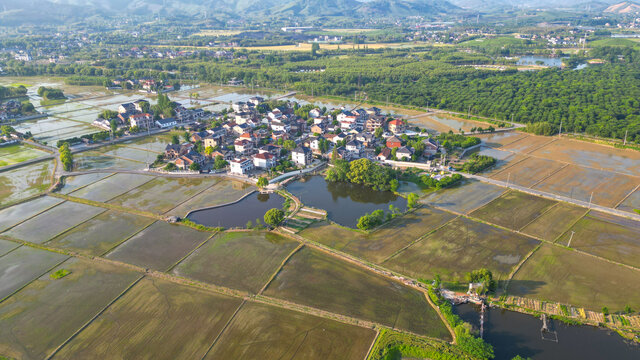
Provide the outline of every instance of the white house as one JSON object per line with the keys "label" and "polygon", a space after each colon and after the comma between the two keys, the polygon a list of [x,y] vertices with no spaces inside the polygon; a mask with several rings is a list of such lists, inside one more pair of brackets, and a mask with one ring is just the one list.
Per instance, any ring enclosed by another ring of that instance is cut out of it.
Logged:
{"label": "white house", "polygon": [[266,152],[268,153],[260,153],[253,156],[253,164],[255,168],[269,169],[275,166],[276,164],[276,160],[274,155],[270,153]]}
{"label": "white house", "polygon": [[252,161],[248,159],[244,158],[239,158],[241,159],[234,159],[229,162],[230,164],[230,168],[229,172],[233,174],[236,174],[241,175],[246,174],[253,169],[254,166]]}
{"label": "white house", "polygon": [[298,165],[305,166],[309,165],[311,163],[312,159],[312,153],[310,149],[305,147],[298,146],[297,148],[292,151],[292,161]]}
{"label": "white house", "polygon": [[156,120],[155,124],[161,128],[168,128],[177,125],[177,122],[175,118],[168,118],[164,119],[160,119]]}

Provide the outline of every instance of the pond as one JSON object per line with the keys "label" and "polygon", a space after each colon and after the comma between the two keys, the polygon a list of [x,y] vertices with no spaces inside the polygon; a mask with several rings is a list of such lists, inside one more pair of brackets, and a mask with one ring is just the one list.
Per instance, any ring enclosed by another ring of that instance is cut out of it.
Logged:
{"label": "pond", "polygon": [[326,210],[329,218],[333,221],[342,225],[355,228],[358,220],[361,216],[378,209],[388,211],[388,207],[392,204],[402,210],[406,210],[406,200],[394,193],[377,191],[365,186],[348,183],[327,182],[322,176],[309,176],[287,185],[287,190],[300,199],[305,205]]}
{"label": "pond", "polygon": [[[541,331],[542,321],[538,318],[525,314],[499,309],[489,309],[487,315],[484,326],[484,340],[493,345],[496,360],[511,359],[517,355],[527,358],[546,360],[575,359],[587,360],[592,359],[640,359],[640,347],[624,339],[614,332],[590,326],[571,326],[558,321],[551,320],[550,325],[551,329],[556,331],[558,342],[542,340]],[[454,307],[454,311],[465,321],[479,328],[479,308],[471,304],[465,304]]]}
{"label": "pond", "polygon": [[244,228],[249,220],[255,225],[258,218],[263,225],[264,223],[263,217],[267,210],[274,208],[282,209],[284,202],[284,198],[277,194],[262,194],[255,192],[236,203],[210,209],[198,210],[189,214],[187,218],[199,224],[211,227],[238,228]]}
{"label": "pond", "polygon": [[562,62],[563,58],[557,58],[538,56],[521,56],[516,64],[521,65],[538,65],[540,64],[544,66],[557,67],[562,67]]}

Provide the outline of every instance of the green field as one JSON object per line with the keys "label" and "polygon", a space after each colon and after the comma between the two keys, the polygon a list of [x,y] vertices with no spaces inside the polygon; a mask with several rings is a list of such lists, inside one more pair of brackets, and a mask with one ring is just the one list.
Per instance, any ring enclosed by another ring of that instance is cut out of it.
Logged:
{"label": "green field", "polygon": [[376,231],[367,234],[362,232],[351,230],[325,222],[315,223],[300,233],[301,236],[379,264],[394,253],[455,217],[455,215],[443,211],[426,208],[421,208],[416,211],[397,218],[386,224]]}
{"label": "green field", "polygon": [[48,155],[48,153],[31,147],[19,144],[11,145],[0,147],[0,167],[6,166],[19,163],[30,160],[40,157]]}
{"label": "green field", "polygon": [[[0,304],[0,322],[4,325],[0,326],[0,354],[18,359],[43,359],[101,310],[139,276],[139,274],[106,264],[73,259],[37,279],[19,292]],[[64,269],[70,272],[67,276],[57,279],[51,279],[50,274],[58,269]]]}
{"label": "green field", "polygon": [[570,228],[572,224],[586,214],[586,209],[578,206],[560,202],[521,230],[525,234],[533,236],[549,241],[554,241],[557,237],[561,235]]}
{"label": "green field", "polygon": [[54,165],[54,161],[44,161],[38,163],[25,166],[12,170],[0,172],[0,200],[0,206],[10,204],[25,199],[43,192],[51,185],[51,181]]}
{"label": "green field", "polygon": [[67,231],[48,242],[48,246],[64,249],[88,255],[100,256],[111,249],[119,243],[134,235],[145,227],[151,224],[155,220],[149,218],[127,213],[123,213],[109,210]]}
{"label": "green field", "polygon": [[211,293],[195,288],[179,285],[156,279],[147,278],[142,280],[111,306],[57,353],[55,358],[66,359],[198,359],[203,356],[240,304],[241,300]]}
{"label": "green field", "polygon": [[345,324],[334,321],[258,303],[250,303],[245,304],[216,343],[205,359],[303,359],[308,360],[343,359],[360,360],[364,358],[375,336],[373,330]]}
{"label": "green field", "polygon": [[112,176],[110,176],[83,188],[70,194],[72,196],[90,200],[104,202],[129,191],[134,188],[153,180],[155,178],[151,176],[134,174],[119,173]]}
{"label": "green field", "polygon": [[463,184],[449,189],[446,189],[431,193],[424,197],[422,201],[428,205],[437,207],[456,212],[465,214],[488,203],[505,192],[505,188],[477,181],[468,181]]}
{"label": "green field", "polygon": [[308,248],[304,248],[293,256],[265,291],[266,295],[291,301],[317,308],[366,320],[378,322],[391,327],[407,330],[424,335],[439,338],[448,339],[450,335],[435,311],[426,300],[425,294],[409,288],[391,280],[367,271],[361,268]]}
{"label": "green field", "polygon": [[599,312],[605,305],[613,312],[622,310],[628,304],[634,309],[640,308],[640,271],[633,270],[553,245],[545,244],[528,259],[515,275],[508,288],[509,294],[569,304]]}
{"label": "green field", "polygon": [[113,175],[109,173],[95,173],[89,174],[76,176],[64,177],[64,186],[59,192],[63,194],[68,194],[77,190],[83,187],[91,184],[111,175]]}
{"label": "green field", "polygon": [[142,162],[138,162],[104,155],[98,152],[92,151],[86,151],[74,157],[74,166],[77,171],[103,169],[114,169],[141,170],[146,168],[146,164]]}
{"label": "green field", "polygon": [[460,217],[386,261],[383,265],[401,273],[417,278],[432,279],[437,273],[446,281],[463,281],[466,273],[479,268],[486,268],[492,271],[495,278],[504,279],[509,273],[539,242],[533,239],[485,224]]}
{"label": "green field", "polygon": [[37,243],[42,243],[55,237],[64,231],[84,222],[106,210],[103,208],[67,201],[16,226],[2,234],[17,239]]}
{"label": "green field", "polygon": [[565,233],[558,239],[558,244],[567,245],[573,231],[574,232],[570,247],[611,260],[640,268],[640,222],[593,211],[578,221],[570,230]]}
{"label": "green field", "polygon": [[0,210],[0,231],[3,231],[10,227],[15,225],[45,210],[62,202],[63,200],[52,197],[39,197],[39,198],[26,202],[18,204],[2,210]]}
{"label": "green field", "polygon": [[216,180],[211,180],[204,178],[174,178],[156,177],[156,178],[108,202],[115,204],[139,210],[162,214],[173,208],[178,204],[190,198],[211,185],[216,183]]}
{"label": "green field", "polygon": [[210,233],[202,232],[184,226],[172,225],[162,221],[158,221],[129,239],[107,255],[108,258],[156,270],[165,271],[175,264],[204,241],[212,235]]}
{"label": "green field", "polygon": [[227,180],[219,180],[221,181],[189,200],[168,211],[168,214],[183,217],[188,213],[193,210],[225,204],[236,200],[248,193],[255,190],[255,187],[242,182]]}
{"label": "green field", "polygon": [[192,278],[197,280],[240,290],[256,293],[262,288],[278,268],[284,259],[298,246],[297,242],[273,233],[261,232],[229,232],[218,235],[197,250],[177,266],[173,271],[176,275]]}
{"label": "green field", "polygon": [[67,256],[60,254],[23,246],[6,254],[0,258],[0,297],[0,301],[33,280],[37,278],[54,266],[68,258]]}
{"label": "green field", "polygon": [[509,191],[481,208],[472,212],[470,216],[504,227],[515,230],[519,230],[537,218],[547,210],[558,202],[544,198],[515,191]]}

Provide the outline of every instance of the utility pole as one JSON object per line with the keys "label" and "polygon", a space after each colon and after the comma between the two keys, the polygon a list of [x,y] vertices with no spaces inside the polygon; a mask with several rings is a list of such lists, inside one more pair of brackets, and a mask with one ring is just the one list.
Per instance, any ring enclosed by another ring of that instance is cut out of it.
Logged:
{"label": "utility pole", "polygon": [[575,233],[575,231],[572,231],[571,234],[567,247],[570,247],[572,239]]}
{"label": "utility pole", "polygon": [[509,186],[510,176],[510,172],[508,173],[507,184],[507,189]]}
{"label": "utility pole", "polygon": [[563,123],[561,119],[561,122],[559,130],[559,138],[561,135],[562,127]]}
{"label": "utility pole", "polygon": [[627,140],[628,130],[627,131],[626,129],[625,134],[623,145],[626,145]]}
{"label": "utility pole", "polygon": [[593,195],[593,191],[590,196],[589,205],[589,210],[591,207],[592,199]]}

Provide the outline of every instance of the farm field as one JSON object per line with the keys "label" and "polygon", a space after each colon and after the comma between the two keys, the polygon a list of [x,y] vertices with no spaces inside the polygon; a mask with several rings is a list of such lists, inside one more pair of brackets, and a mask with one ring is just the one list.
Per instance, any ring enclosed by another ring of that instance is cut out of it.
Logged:
{"label": "farm field", "polygon": [[146,168],[146,164],[135,161],[107,156],[95,151],[87,151],[74,156],[74,165],[76,171],[91,170],[113,169],[140,170]]}
{"label": "farm field", "polygon": [[11,145],[0,147],[0,168],[6,166],[22,162],[44,156],[49,155],[47,152],[43,151],[24,145],[18,144],[14,144],[16,145]]}
{"label": "farm field", "polygon": [[158,221],[153,224],[129,239],[109,253],[106,257],[116,260],[155,270],[164,271],[176,263],[212,235],[210,233],[202,232],[184,226],[176,225],[172,225],[162,221]]}
{"label": "farm field", "polygon": [[513,295],[563,303],[596,311],[600,311],[602,307],[606,306],[613,312],[622,310],[627,304],[636,309],[640,307],[640,272],[553,245],[544,244],[524,264],[515,275],[508,288],[509,293]]}
{"label": "farm field", "polygon": [[460,185],[452,188],[446,189],[431,193],[421,199],[423,203],[450,211],[466,214],[488,203],[505,192],[504,188],[498,186],[477,181],[467,181]]}
{"label": "farm field", "polygon": [[214,237],[184,260],[173,270],[174,274],[210,283],[253,293],[258,293],[278,268],[284,259],[298,246],[298,242],[289,239],[276,234],[264,232],[227,232]]}
{"label": "farm field", "polygon": [[231,180],[211,179],[208,181],[220,181],[198,195],[168,211],[167,214],[183,217],[190,211],[206,207],[210,207],[225,204],[239,199],[248,193],[257,189],[253,186],[245,183]]}
{"label": "farm field", "polygon": [[363,328],[288,310],[258,303],[247,302],[241,309],[204,359],[291,359],[319,360],[332,359],[359,360],[364,358],[375,336],[375,332],[370,329]]}
{"label": "farm field", "polygon": [[501,150],[511,151],[511,152],[523,154],[528,154],[546,145],[551,143],[557,139],[541,136],[529,135],[500,147]]}
{"label": "farm field", "polygon": [[528,188],[533,186],[542,180],[548,177],[566,165],[562,163],[555,161],[540,158],[530,157],[525,160],[508,167],[503,167],[501,171],[493,174],[491,178],[501,181],[516,184]]}
{"label": "farm field", "polygon": [[556,201],[516,191],[509,191],[481,208],[476,210],[469,215],[471,216],[504,227],[514,230],[519,230],[534,220],[557,203]]}
{"label": "farm field", "polygon": [[566,245],[571,237],[571,233],[575,232],[571,241],[571,247],[579,250],[611,260],[640,268],[640,222],[611,215],[595,211],[591,211],[558,239],[558,243]]}
{"label": "farm field", "polygon": [[539,184],[532,188],[588,202],[593,192],[593,197],[592,202],[596,204],[608,207],[614,207],[628,194],[640,184],[640,177],[636,177],[613,173],[612,172],[570,165],[564,168]]}
{"label": "farm field", "polygon": [[70,229],[49,241],[48,246],[69,250],[88,255],[99,256],[110,250],[121,242],[132,236],[155,221],[152,219],[132,214],[108,210],[89,220]]}
{"label": "farm field", "polygon": [[14,292],[40,276],[51,268],[67,259],[69,256],[24,246],[21,247],[6,254],[0,257],[0,302]]}
{"label": "farm field", "polygon": [[154,135],[138,139],[130,140],[120,143],[120,146],[128,148],[136,149],[161,154],[159,153],[164,153],[166,146],[171,143],[171,138],[173,134],[182,135],[177,132],[169,132],[158,135]]}
{"label": "farm field", "polygon": [[510,272],[539,242],[531,238],[520,235],[465,218],[459,217],[443,227],[384,262],[384,266],[415,278],[432,279],[437,274],[447,281],[464,281],[465,273],[481,268],[486,268],[492,271],[494,278],[505,279]]}
{"label": "farm field", "polygon": [[621,210],[629,212],[636,213],[635,209],[636,210],[640,210],[640,187],[633,192],[633,193],[629,195],[629,197],[624,200],[617,208]]}
{"label": "farm field", "polygon": [[15,225],[44,211],[49,208],[61,203],[64,200],[52,197],[44,196],[0,210],[0,232],[4,231],[10,227]]}
{"label": "farm field", "polygon": [[299,235],[331,247],[357,256],[376,263],[380,263],[397,251],[454,218],[453,214],[434,209],[422,208],[416,211],[397,218],[384,225],[377,230],[368,234],[354,230],[350,230],[336,225],[325,222],[316,223],[302,231]]}
{"label": "farm field", "polygon": [[94,201],[105,202],[131,190],[148,182],[156,178],[152,176],[134,174],[118,173],[116,174],[105,178],[70,194],[72,196]]}
{"label": "farm field", "polygon": [[113,145],[105,147],[99,149],[99,152],[107,156],[138,162],[146,164],[152,164],[156,160],[158,153],[153,152],[135,148],[131,148],[118,145]]}
{"label": "farm field", "polygon": [[514,131],[508,132],[500,132],[485,134],[478,134],[473,136],[480,138],[486,147],[487,146],[493,148],[499,148],[529,136],[528,134]]}
{"label": "farm field", "polygon": [[362,319],[381,323],[391,327],[398,328],[433,337],[448,339],[450,335],[435,311],[426,300],[425,294],[378,275],[369,272],[356,266],[307,248],[303,248],[292,257],[277,276],[266,289],[265,295],[271,296]]}
{"label": "farm field", "polygon": [[0,188],[0,206],[2,206],[20,201],[43,192],[51,185],[51,181],[54,165],[54,161],[44,161],[38,163],[29,165],[12,170],[0,172],[0,184],[3,184]]}
{"label": "farm field", "polygon": [[66,345],[56,354],[56,358],[65,359],[89,359],[110,358],[133,359],[145,358],[154,359],[188,359],[201,358],[221,331],[240,304],[241,300],[211,293],[199,289],[176,284],[157,279],[145,278],[133,287]]}
{"label": "farm field", "polygon": [[113,174],[109,173],[92,173],[92,174],[64,177],[64,186],[59,192],[63,194],[68,194],[77,190],[82,187],[86,186],[103,179]]}
{"label": "farm field", "polygon": [[575,222],[586,214],[587,209],[567,203],[559,202],[520,231],[528,235],[540,238],[547,241],[553,241],[568,230]]}
{"label": "farm field", "polygon": [[0,239],[0,257],[4,255],[10,251],[20,246],[20,244],[11,241],[5,240]]}
{"label": "farm field", "polygon": [[36,216],[14,227],[2,235],[13,238],[39,244],[51,239],[66,230],[84,222],[105,211],[103,208],[67,201]]}
{"label": "farm field", "polygon": [[171,209],[177,204],[187,200],[208,187],[217,182],[217,180],[211,180],[204,178],[175,178],[157,177],[152,180],[137,187],[109,201],[109,203],[140,210],[148,211],[153,213],[162,214]]}
{"label": "farm field", "polygon": [[611,147],[587,142],[568,139],[560,139],[532,153],[532,155],[549,159],[597,169],[601,169],[625,174],[635,176],[640,176],[640,152],[632,150],[618,149]]}
{"label": "farm field", "polygon": [[[4,324],[0,328],[0,354],[18,359],[44,359],[119,294],[140,275],[114,266],[102,263],[91,263],[77,259],[68,261],[42,276],[0,304],[0,321]],[[54,280],[50,275],[56,271],[63,269],[69,271],[67,276]]]}

